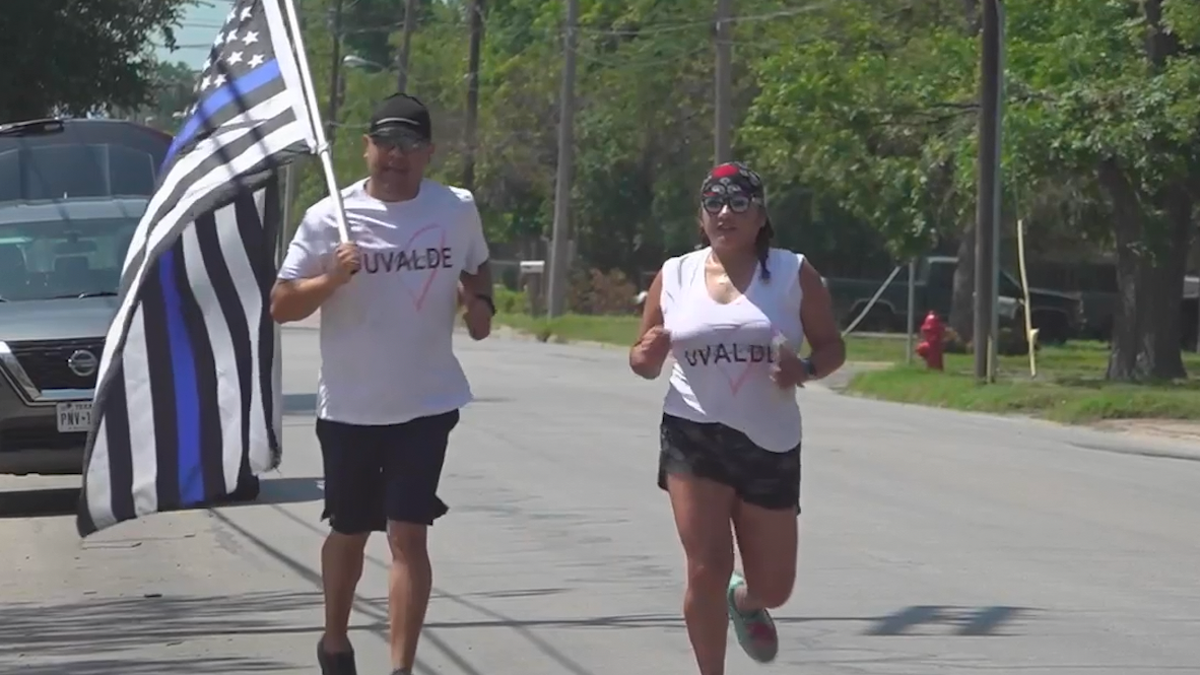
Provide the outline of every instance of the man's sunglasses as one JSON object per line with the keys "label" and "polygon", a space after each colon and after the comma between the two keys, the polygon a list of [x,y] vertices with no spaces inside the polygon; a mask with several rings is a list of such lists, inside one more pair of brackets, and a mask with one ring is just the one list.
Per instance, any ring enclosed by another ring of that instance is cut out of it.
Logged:
{"label": "man's sunglasses", "polygon": [[375,146],[384,152],[388,152],[395,149],[399,150],[403,153],[409,153],[423,149],[428,146],[427,142],[422,140],[406,138],[392,138],[373,136],[372,141]]}
{"label": "man's sunglasses", "polygon": [[705,210],[711,214],[718,214],[726,205],[733,213],[744,213],[749,209],[753,201],[748,195],[738,193],[730,195],[707,195],[702,198],[702,205]]}

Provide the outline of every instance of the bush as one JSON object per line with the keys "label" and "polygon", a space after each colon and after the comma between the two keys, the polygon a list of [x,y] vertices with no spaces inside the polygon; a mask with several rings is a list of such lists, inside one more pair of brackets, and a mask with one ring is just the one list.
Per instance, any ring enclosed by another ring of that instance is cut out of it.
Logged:
{"label": "bush", "polygon": [[494,287],[494,296],[493,300],[496,306],[497,313],[506,314],[525,314],[530,313],[529,299],[524,291],[520,290],[513,290],[497,283]]}
{"label": "bush", "polygon": [[569,287],[567,302],[570,311],[581,314],[606,315],[630,314],[636,311],[635,297],[638,291],[637,286],[619,270],[612,270],[604,274],[595,268],[586,272],[578,271],[573,274]]}
{"label": "bush", "polygon": [[[1007,327],[1002,327],[998,332],[997,354],[1007,356],[1022,355],[1028,353],[1028,345],[1024,337],[1024,330]],[[965,341],[951,328],[947,327],[944,342],[946,354],[963,354],[974,353],[973,341]]]}

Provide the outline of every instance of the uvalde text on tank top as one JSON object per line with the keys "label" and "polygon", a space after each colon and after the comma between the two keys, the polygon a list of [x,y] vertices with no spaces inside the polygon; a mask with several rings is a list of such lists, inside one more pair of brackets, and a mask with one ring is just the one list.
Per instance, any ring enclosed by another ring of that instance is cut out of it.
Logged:
{"label": "uvalde text on tank top", "polygon": [[776,362],[775,354],[769,345],[740,342],[719,342],[719,343],[684,349],[683,354],[685,360],[691,367],[709,366],[720,369],[729,382],[731,393],[736,395],[756,365],[767,366]]}
{"label": "uvalde text on tank top", "polygon": [[436,224],[426,226],[416,231],[402,248],[373,248],[362,253],[362,270],[369,274],[395,274],[400,275],[417,311],[421,310],[429,289],[439,274],[454,267],[454,253],[452,247],[447,246],[445,229]]}

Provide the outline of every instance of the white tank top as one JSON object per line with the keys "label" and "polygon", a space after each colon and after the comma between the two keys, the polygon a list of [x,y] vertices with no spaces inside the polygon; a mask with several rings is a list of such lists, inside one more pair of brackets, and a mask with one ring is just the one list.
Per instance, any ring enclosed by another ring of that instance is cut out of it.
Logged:
{"label": "white tank top", "polygon": [[664,413],[701,423],[718,422],[745,433],[757,446],[775,452],[785,452],[799,445],[802,433],[801,415],[794,390],[782,390],[769,378],[769,368],[777,357],[771,341],[782,335],[790,349],[798,350],[804,340],[800,312],[802,296],[798,275],[804,256],[786,250],[771,248],[767,262],[770,278],[764,282],[759,266],[746,293],[726,305],[713,300],[706,287],[704,268],[711,251],[709,247],[667,260],[663,265],[661,302],[665,327],[671,334],[674,361],[664,405]]}

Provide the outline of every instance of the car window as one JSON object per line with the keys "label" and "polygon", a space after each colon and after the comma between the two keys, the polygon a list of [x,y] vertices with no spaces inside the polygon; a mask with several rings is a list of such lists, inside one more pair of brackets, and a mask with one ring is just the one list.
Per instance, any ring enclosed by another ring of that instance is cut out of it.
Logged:
{"label": "car window", "polygon": [[152,195],[155,185],[155,171],[154,156],[140,149],[108,144],[59,144],[13,148],[0,152],[0,202],[11,201],[107,197],[111,196]]}
{"label": "car window", "polygon": [[76,219],[60,222],[11,223],[0,226],[0,297],[7,301],[37,300],[114,293],[118,290],[123,262],[141,214],[132,214],[128,217],[110,218]]}

